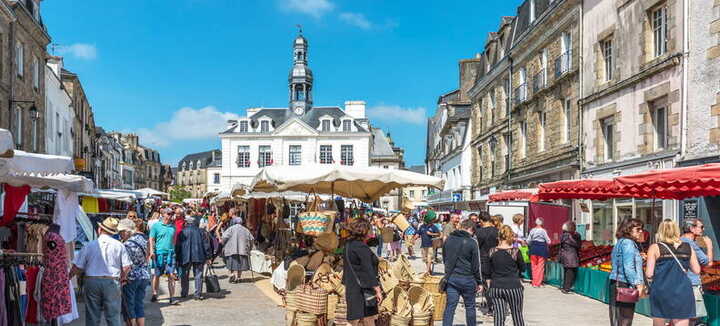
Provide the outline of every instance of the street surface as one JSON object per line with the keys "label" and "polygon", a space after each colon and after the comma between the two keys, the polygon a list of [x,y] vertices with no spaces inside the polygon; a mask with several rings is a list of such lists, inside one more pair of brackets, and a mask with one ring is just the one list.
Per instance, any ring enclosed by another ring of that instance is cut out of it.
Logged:
{"label": "street surface", "polygon": [[[225,269],[219,268],[215,271],[221,278],[221,285],[225,292],[221,297],[210,297],[203,301],[187,300],[176,306],[168,306],[167,300],[166,282],[161,282],[161,293],[158,303],[149,303],[150,295],[149,290],[146,300],[146,325],[245,325],[249,326],[284,325],[284,310],[280,305],[280,298],[274,293],[267,277],[261,277],[256,274],[255,282],[247,282],[239,284],[229,284]],[[583,296],[562,294],[557,288],[550,286],[537,289],[527,285],[525,289],[525,303],[524,310],[526,325],[531,326],[550,325],[554,326],[609,325],[607,305]],[[465,312],[461,302],[456,310],[455,325],[465,325]],[[653,324],[650,319],[637,314],[633,326],[644,326]],[[423,271],[423,265],[420,259],[410,259],[415,271]],[[478,317],[478,325],[493,325],[492,317]],[[81,319],[69,325],[77,326],[84,325],[82,303],[80,303]],[[443,273],[443,264],[435,265],[434,273]],[[509,317],[505,325],[513,325]],[[249,280],[250,276],[247,272],[244,276]],[[435,325],[442,325],[439,320]],[[216,263],[216,267],[223,266]]]}

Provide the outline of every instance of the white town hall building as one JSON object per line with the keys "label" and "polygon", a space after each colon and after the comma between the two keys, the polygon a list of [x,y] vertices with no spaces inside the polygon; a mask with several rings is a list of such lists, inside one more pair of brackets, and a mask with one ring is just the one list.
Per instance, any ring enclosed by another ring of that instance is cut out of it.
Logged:
{"label": "white town hall building", "polygon": [[[395,146],[391,138],[380,129],[373,128],[366,115],[365,101],[346,101],[344,108],[333,106],[313,106],[313,75],[308,65],[308,42],[301,34],[293,42],[294,63],[289,76],[289,108],[248,108],[246,116],[232,121],[226,131],[220,133],[222,156],[222,189],[229,190],[237,183],[249,185],[260,168],[271,165],[299,166],[318,164],[339,164],[364,167],[377,166],[388,168],[404,168],[403,150]],[[387,209],[398,209],[399,193],[396,191],[380,199],[377,205]]]}

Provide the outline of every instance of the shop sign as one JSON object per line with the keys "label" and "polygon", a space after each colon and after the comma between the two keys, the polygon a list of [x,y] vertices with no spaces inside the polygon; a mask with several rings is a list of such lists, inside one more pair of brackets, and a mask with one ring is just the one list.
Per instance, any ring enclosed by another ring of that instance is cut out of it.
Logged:
{"label": "shop sign", "polygon": [[696,200],[685,200],[683,203],[683,209],[684,217],[685,219],[692,218],[697,218],[698,216],[697,211],[698,205],[698,201]]}
{"label": "shop sign", "polygon": [[452,200],[453,202],[457,202],[462,201],[462,193],[453,193],[452,196]]}

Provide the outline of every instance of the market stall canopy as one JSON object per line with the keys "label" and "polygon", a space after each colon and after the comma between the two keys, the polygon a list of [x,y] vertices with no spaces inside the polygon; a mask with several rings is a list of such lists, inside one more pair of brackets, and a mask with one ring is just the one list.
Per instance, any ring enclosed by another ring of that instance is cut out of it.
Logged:
{"label": "market stall canopy", "polygon": [[109,190],[97,190],[96,192],[90,193],[81,193],[78,195],[89,197],[102,198],[112,200],[117,200],[121,201],[132,202],[136,197],[134,194],[130,193],[113,191]]}
{"label": "market stall canopy", "polygon": [[[304,202],[308,200],[309,194],[301,192],[289,191],[284,192],[254,192],[241,196],[241,198],[249,200],[250,199],[262,199],[283,198],[290,201],[300,201]],[[327,195],[318,195],[320,199],[324,201],[329,200],[331,196]]]}
{"label": "market stall canopy", "polygon": [[0,158],[0,175],[42,176],[58,174],[63,174],[73,172],[74,166],[71,157],[42,154],[31,153],[15,150],[12,158]]}
{"label": "market stall canopy", "polygon": [[148,197],[154,196],[165,197],[169,197],[169,194],[164,192],[160,191],[150,188],[144,188],[135,190],[137,192],[141,194],[143,198]]}
{"label": "market stall canopy", "polygon": [[709,196],[720,196],[720,163],[715,163],[688,167],[654,170],[642,173],[632,175],[616,177],[614,180],[619,192],[625,195],[625,197],[644,198],[671,199],[680,200],[685,198]]}
{"label": "market stall canopy", "polygon": [[20,186],[27,185],[34,188],[45,189],[50,189],[65,190],[82,193],[93,193],[95,189],[93,181],[83,176],[63,174],[54,174],[56,175],[42,176],[25,175],[7,176],[0,178],[5,183],[15,186]]}
{"label": "market stall canopy", "polygon": [[4,157],[8,158],[13,156],[15,147],[14,148],[14,143],[12,135],[10,131],[5,129],[0,129],[0,157]]}
{"label": "market stall canopy", "polygon": [[272,166],[261,169],[254,179],[251,188],[254,192],[297,191],[309,193],[336,194],[350,198],[355,198],[367,202],[372,202],[396,188],[411,186],[424,186],[442,189],[444,182],[441,178],[399,169],[387,169],[375,167],[358,167],[338,165],[314,165],[310,166]]}
{"label": "market stall canopy", "polygon": [[248,188],[250,188],[248,186],[240,183],[236,183],[232,188],[231,192],[232,196],[242,196],[250,192]]}
{"label": "market stall canopy", "polygon": [[532,189],[523,189],[503,191],[489,195],[489,199],[491,202],[506,201],[524,201],[537,202],[538,200],[537,195],[538,191],[537,187]]}
{"label": "market stall canopy", "polygon": [[579,179],[575,180],[566,180],[539,184],[537,197],[541,201],[547,201],[561,199],[582,199],[605,200],[611,198],[616,198],[629,197],[619,192],[614,180],[610,179]]}
{"label": "market stall canopy", "polygon": [[233,197],[231,193],[226,191],[220,191],[214,196],[210,199],[210,204],[213,205],[218,205],[233,199]]}

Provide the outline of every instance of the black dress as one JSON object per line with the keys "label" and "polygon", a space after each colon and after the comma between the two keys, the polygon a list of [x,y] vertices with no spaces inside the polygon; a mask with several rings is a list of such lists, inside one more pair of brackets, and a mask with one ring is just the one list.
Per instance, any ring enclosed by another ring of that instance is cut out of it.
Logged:
{"label": "black dress", "polygon": [[[376,255],[372,253],[369,247],[361,241],[356,240],[352,240],[346,243],[345,250],[343,270],[343,283],[345,286],[345,293],[347,305],[347,320],[358,320],[367,317],[373,316],[378,314],[378,307],[366,308],[364,304],[364,299],[362,289],[370,289],[379,286],[378,273],[378,259]],[[349,267],[352,266],[352,271]]]}

